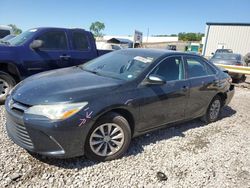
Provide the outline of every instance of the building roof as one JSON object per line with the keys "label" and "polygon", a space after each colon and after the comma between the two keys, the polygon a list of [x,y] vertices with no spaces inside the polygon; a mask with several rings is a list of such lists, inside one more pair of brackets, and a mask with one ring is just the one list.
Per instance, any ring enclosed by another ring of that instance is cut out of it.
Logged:
{"label": "building roof", "polygon": [[250,26],[250,23],[243,23],[231,22],[225,23],[227,22],[208,22],[205,24],[210,25],[214,25],[229,26]]}

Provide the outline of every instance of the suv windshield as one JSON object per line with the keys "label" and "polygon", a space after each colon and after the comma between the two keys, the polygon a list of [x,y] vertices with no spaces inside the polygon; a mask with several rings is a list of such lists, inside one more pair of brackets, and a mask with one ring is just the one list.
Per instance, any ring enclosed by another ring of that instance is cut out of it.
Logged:
{"label": "suv windshield", "polygon": [[232,60],[236,60],[240,57],[239,56],[238,54],[226,53],[217,53],[211,58],[214,59],[219,59]]}
{"label": "suv windshield", "polygon": [[112,52],[95,59],[83,65],[82,66],[83,70],[91,72],[100,75],[114,78],[124,80],[132,80],[136,78],[159,56],[158,54],[154,54],[150,53],[150,54],[145,53],[126,50],[120,50],[118,51]]}
{"label": "suv windshield", "polygon": [[38,29],[32,29],[27,31],[26,31],[15,37],[16,38],[11,39],[8,41],[10,45],[16,46],[24,44],[26,41],[33,37],[37,30]]}

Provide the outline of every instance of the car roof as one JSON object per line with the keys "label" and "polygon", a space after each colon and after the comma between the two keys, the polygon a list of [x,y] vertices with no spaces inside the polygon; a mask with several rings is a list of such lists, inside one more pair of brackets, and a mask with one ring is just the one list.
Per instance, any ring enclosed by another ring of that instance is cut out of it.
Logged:
{"label": "car roof", "polygon": [[85,29],[79,28],[67,28],[53,27],[38,27],[29,29],[30,30],[34,29],[41,30],[53,29],[64,30],[84,30],[85,32]]}
{"label": "car roof", "polygon": [[155,54],[153,55],[158,56],[161,57],[159,56],[175,55],[189,55],[200,56],[195,54],[191,54],[184,52],[176,51],[164,49],[159,49],[143,48],[128,48],[126,49],[121,49],[124,51],[132,51],[140,53],[151,54]]}

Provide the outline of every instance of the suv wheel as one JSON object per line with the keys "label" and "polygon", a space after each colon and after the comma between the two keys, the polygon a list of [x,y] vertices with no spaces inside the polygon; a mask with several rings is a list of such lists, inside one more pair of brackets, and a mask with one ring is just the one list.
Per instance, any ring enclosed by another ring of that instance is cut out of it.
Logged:
{"label": "suv wheel", "polygon": [[92,160],[99,161],[106,161],[116,159],[121,157],[127,150],[129,146],[131,139],[131,130],[128,121],[122,116],[116,113],[109,113],[102,117],[93,127],[90,131],[87,137],[85,148],[85,153],[88,158]]}
{"label": "suv wheel", "polygon": [[8,74],[4,72],[0,72],[0,104],[3,104],[6,99],[7,96],[10,91],[15,85],[16,83],[14,79]]}
{"label": "suv wheel", "polygon": [[217,121],[220,115],[221,110],[222,106],[222,101],[220,96],[216,95],[213,99],[209,105],[209,106],[205,115],[201,118],[205,123],[209,123]]}

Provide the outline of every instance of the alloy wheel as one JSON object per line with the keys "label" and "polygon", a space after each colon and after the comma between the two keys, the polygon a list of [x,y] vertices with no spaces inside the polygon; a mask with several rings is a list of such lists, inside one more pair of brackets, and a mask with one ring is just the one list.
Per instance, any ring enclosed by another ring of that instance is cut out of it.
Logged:
{"label": "alloy wheel", "polygon": [[124,133],[122,129],[119,125],[112,123],[107,123],[99,126],[92,132],[89,142],[90,142],[90,147],[91,149],[95,154],[103,157],[112,155],[118,152],[122,147],[124,143],[125,139],[124,137],[125,137]]}
{"label": "alloy wheel", "polygon": [[210,119],[213,120],[217,119],[218,118],[221,106],[221,104],[220,100],[217,99],[216,101],[215,99],[211,105],[209,113],[210,115]]}

